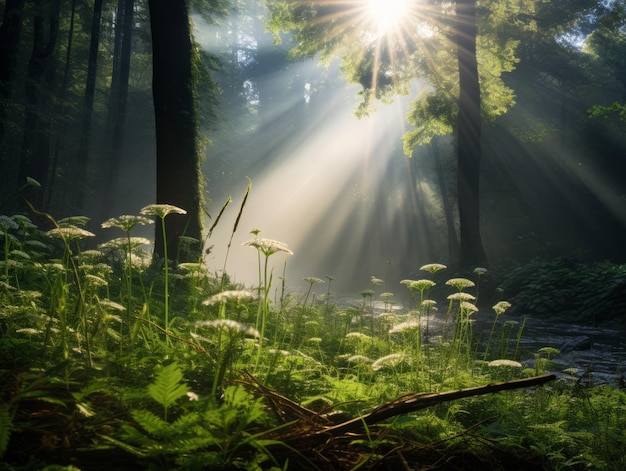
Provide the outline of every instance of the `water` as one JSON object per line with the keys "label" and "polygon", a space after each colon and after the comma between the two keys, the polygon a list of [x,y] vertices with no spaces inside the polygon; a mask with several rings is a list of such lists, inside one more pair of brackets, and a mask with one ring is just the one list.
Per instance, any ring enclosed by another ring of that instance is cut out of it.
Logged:
{"label": "water", "polygon": [[[520,349],[527,354],[535,354],[540,347],[555,347],[561,352],[552,359],[555,366],[553,368],[557,374],[561,374],[564,369],[573,368],[578,370],[577,376],[585,375],[594,384],[608,383],[617,384],[626,374],[626,345],[623,341],[626,332],[623,330],[590,326],[573,323],[548,321],[544,319],[526,315],[526,321],[520,342]],[[523,319],[515,318],[514,320],[520,321]]]}
{"label": "water", "polygon": [[[626,335],[626,330],[613,328],[597,327],[561,321],[552,321],[530,315],[526,316],[512,316],[505,313],[499,317],[492,342],[491,351],[499,346],[499,338],[503,323],[509,321],[515,323],[511,329],[507,344],[507,358],[511,358],[515,350],[517,342],[516,335],[525,318],[526,319],[519,343],[518,357],[527,367],[533,367],[535,355],[540,348],[547,347],[557,348],[560,352],[551,358],[552,364],[547,368],[548,372],[555,373],[560,377],[571,377],[572,373],[585,385],[613,384],[623,386],[626,375],[626,342],[623,341]],[[493,322],[493,313],[486,315],[481,311],[473,316],[476,321],[473,328],[474,334],[483,344],[487,341]],[[442,313],[428,318],[429,333],[434,336],[440,333],[443,322]],[[384,302],[374,301],[372,307],[376,315],[385,311]],[[363,301],[353,299],[339,304],[357,306],[363,306]],[[400,316],[407,310],[398,305],[394,305],[392,310]],[[422,318],[423,330],[426,326],[426,319]]]}

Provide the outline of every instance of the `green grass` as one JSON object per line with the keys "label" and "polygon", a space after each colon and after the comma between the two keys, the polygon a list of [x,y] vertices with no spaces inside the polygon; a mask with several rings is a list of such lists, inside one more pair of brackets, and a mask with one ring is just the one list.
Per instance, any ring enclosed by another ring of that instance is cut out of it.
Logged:
{"label": "green grass", "polygon": [[[103,455],[127,469],[370,469],[402,459],[414,466],[473,459],[482,462],[481,469],[511,469],[511,463],[526,460],[527,469],[621,470],[626,467],[626,393],[613,386],[586,387],[572,374],[541,387],[463,399],[395,417],[382,424],[365,427],[362,435],[339,437],[333,447],[318,455],[338,456],[332,468],[322,459],[313,462],[303,447],[283,438],[300,434],[306,442],[306,423],[288,418],[288,400],[323,414],[331,412],[346,419],[360,416],[409,392],[436,393],[542,374],[560,352],[548,346],[525,356],[518,348],[524,327],[499,320],[509,303],[499,301],[492,309],[476,306],[483,269],[478,269],[468,278],[447,275],[444,265],[432,264],[421,267],[423,278],[404,280],[395,288],[374,276],[350,306],[334,303],[330,276],[282,281],[282,291],[273,302],[276,281],[272,267],[290,253],[285,244],[256,236],[240,250],[257,250],[259,286],[249,287],[231,284],[226,273],[212,273],[201,263],[152,262],[148,240],[132,236],[135,226],[149,223],[144,216],[123,216],[103,223],[106,235],[117,228],[120,236],[94,250],[84,250],[85,241],[93,235],[82,227],[88,218],[72,218],[56,222],[54,230],[43,232],[25,216],[0,216],[0,468],[5,469],[96,469]],[[489,335],[479,339],[472,322],[479,316],[489,320]],[[395,307],[393,299],[410,298],[405,308]],[[165,213],[145,212],[166,225]],[[301,292],[288,292],[285,286],[301,285]],[[271,402],[276,393],[285,401]]]}

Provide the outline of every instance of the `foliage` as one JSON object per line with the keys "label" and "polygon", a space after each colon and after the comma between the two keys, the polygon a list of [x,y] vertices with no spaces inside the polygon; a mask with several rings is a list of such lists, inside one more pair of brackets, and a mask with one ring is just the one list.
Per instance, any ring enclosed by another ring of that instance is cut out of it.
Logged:
{"label": "foliage", "polygon": [[[423,80],[426,85],[411,106],[407,118],[414,128],[405,134],[405,153],[411,155],[413,147],[430,143],[433,137],[452,133],[455,128],[459,93],[457,53],[455,42],[455,21],[453,11],[448,2],[427,2],[420,8],[406,12],[398,29],[403,32],[390,31],[385,34],[376,33],[376,23],[349,5],[328,5],[308,4],[287,0],[274,0],[269,2],[270,16],[269,27],[277,36],[280,31],[293,32],[293,56],[303,58],[320,57],[325,63],[335,56],[339,58],[342,70],[348,82],[362,86],[362,102],[356,114],[362,116],[372,111],[375,99],[386,101],[395,94],[408,95],[412,80]],[[503,82],[503,74],[513,70],[517,61],[515,54],[519,41],[514,39],[516,32],[530,27],[519,20],[519,12],[534,6],[512,1],[482,1],[478,11],[479,35],[477,41],[477,52],[482,102],[481,111],[487,122],[504,113],[515,103],[513,91]]]}
{"label": "foliage", "polygon": [[[160,265],[152,266],[142,245],[131,235],[142,216],[126,216],[107,221],[103,227],[120,227],[127,237],[102,244],[98,250],[83,250],[82,242],[88,234],[78,226],[85,217],[58,221],[58,231],[43,233],[25,216],[3,216],[2,277],[0,284],[1,325],[0,460],[11,469],[33,469],[28,457],[36,453],[43,466],[87,463],[90,454],[103,454],[146,469],[291,469],[312,465],[308,454],[277,438],[287,428],[307,427],[305,423],[289,420],[288,401],[295,401],[322,417],[359,417],[382,404],[412,392],[440,392],[515,379],[549,370],[559,351],[547,346],[529,356],[507,346],[522,336],[523,324],[515,334],[499,317],[512,306],[503,300],[486,313],[476,300],[487,270],[478,267],[469,278],[450,273],[443,264],[422,265],[423,278],[401,281],[411,301],[405,308],[393,307],[391,285],[373,275],[369,287],[347,305],[331,302],[330,278],[304,277],[302,293],[283,293],[277,306],[270,300],[272,261],[292,253],[284,243],[255,236],[247,245],[259,251],[259,293],[229,284],[226,276],[211,277],[201,264],[182,264],[165,276]],[[474,454],[483,449],[477,442],[463,438],[468,432],[513,458],[515,448],[540,457],[554,467],[587,466],[594,470],[623,468],[626,397],[622,391],[610,386],[585,388],[581,378],[570,375],[547,387],[462,400],[406,415],[383,424],[365,427],[365,433],[342,443],[346,468],[372,468],[388,458],[390,448],[418,454],[414,444],[431,447],[431,456],[418,455],[426,462],[460,447]],[[605,264],[593,270],[573,264],[539,262],[510,271],[505,290],[524,286],[530,280],[562,287],[585,280],[595,291],[577,288],[591,298],[603,294],[601,287],[619,282],[624,267]],[[472,322],[482,316],[490,325],[488,336],[480,338]],[[272,388],[282,403],[266,401],[265,388]],[[448,294],[439,313],[434,297]],[[254,381],[243,371],[254,365]],[[163,326],[170,305],[169,329]]]}
{"label": "foliage", "polygon": [[552,317],[565,317],[580,322],[598,322],[610,320],[618,321],[623,308],[624,291],[626,287],[626,266],[606,262],[593,264],[587,264],[575,258],[559,258],[550,260],[537,259],[508,271],[504,276],[502,287],[511,301],[515,312],[531,312]]}
{"label": "foliage", "polygon": [[[225,389],[222,400],[218,403],[211,398],[200,399],[194,398],[197,403],[193,410],[179,415],[174,421],[168,421],[167,416],[161,418],[149,410],[141,409],[134,409],[129,412],[137,425],[123,425],[119,438],[104,437],[108,440],[131,452],[147,463],[165,462],[177,469],[202,469],[208,467],[215,469],[232,466],[248,469],[260,469],[259,464],[269,459],[263,447],[270,442],[257,439],[248,432],[251,426],[268,422],[267,412],[260,399],[256,399],[241,386],[230,386]],[[148,394],[166,409],[189,392],[181,382],[182,372],[176,363],[161,369],[154,383],[148,386]]]}

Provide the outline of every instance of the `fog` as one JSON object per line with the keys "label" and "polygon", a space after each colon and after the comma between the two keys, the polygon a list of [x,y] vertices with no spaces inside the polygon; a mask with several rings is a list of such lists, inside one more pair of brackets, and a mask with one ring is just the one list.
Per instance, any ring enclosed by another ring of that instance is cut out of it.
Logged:
{"label": "fog", "polygon": [[[271,258],[275,287],[286,263],[286,286],[296,290],[308,287],[303,277],[333,277],[333,285],[338,292],[356,293],[371,288],[370,277],[384,278],[390,290],[397,290],[400,279],[418,276],[422,263],[452,263],[443,200],[444,193],[451,201],[451,217],[456,221],[455,184],[455,152],[452,138],[438,139],[433,146],[416,149],[411,160],[402,151],[402,136],[407,130],[407,106],[421,87],[416,83],[409,97],[398,97],[390,104],[376,104],[377,110],[366,118],[356,119],[359,88],[345,84],[336,62],[325,68],[315,61],[297,62],[286,59],[287,44],[275,47],[260,18],[251,14],[231,18],[220,27],[208,26],[196,17],[196,36],[202,48],[226,58],[241,73],[216,76],[222,88],[220,126],[204,132],[211,141],[203,168],[207,177],[211,216],[215,218],[226,199],[233,199],[209,240],[210,252],[206,258],[210,269],[218,274],[224,269],[234,281],[254,286],[258,281],[258,260],[256,250],[241,245],[258,229],[260,236],[286,243],[294,255],[275,254]],[[590,123],[583,133],[575,131],[580,125],[564,113],[565,105],[574,106],[566,90],[561,94],[539,82],[528,82],[522,73],[509,79],[519,102],[503,119],[484,125],[481,203],[483,243],[492,262],[518,263],[539,256],[576,256],[621,261],[626,253],[619,239],[625,234],[626,216],[620,182],[611,171],[611,155],[623,153],[623,143],[609,136],[611,131]],[[253,185],[233,236],[233,230],[249,178]],[[570,128],[558,130],[553,122]]]}
{"label": "fog", "polygon": [[[407,97],[402,97],[389,104],[378,104],[376,112],[358,120],[354,113],[359,102],[358,87],[348,85],[342,80],[336,62],[325,68],[314,61],[290,63],[288,75],[298,78],[278,91],[272,90],[269,107],[259,107],[252,146],[245,146],[232,135],[219,134],[209,150],[204,173],[215,176],[216,153],[227,155],[226,170],[209,181],[212,215],[216,215],[223,202],[231,196],[233,201],[210,238],[211,251],[206,262],[216,271],[222,270],[228,244],[249,177],[252,186],[228,255],[226,270],[233,280],[254,285],[259,281],[256,250],[240,245],[252,237],[251,230],[260,230],[259,236],[285,242],[295,254],[291,256],[273,254],[274,277],[283,276],[283,263],[286,258],[286,283],[294,288],[308,286],[301,278],[333,276],[333,286],[345,290],[371,289],[370,276],[386,279],[390,286],[420,267],[416,264],[431,261],[427,242],[419,230],[426,223],[419,220],[408,159],[402,151],[402,136],[406,130]],[[241,85],[251,107],[268,98],[257,94],[254,90],[267,90],[286,70],[269,70],[257,83]],[[198,37],[207,49],[216,49],[215,36],[199,28]],[[229,116],[228,129],[245,127],[247,116]],[[433,192],[432,203],[436,205],[437,194]]]}
{"label": "fog", "polygon": [[[324,114],[310,116],[294,134],[272,146],[275,150],[269,163],[260,166],[254,158],[229,178],[231,188],[215,194],[214,201],[219,204],[229,196],[234,197],[231,209],[217,227],[210,241],[214,248],[209,260],[212,266],[221,266],[247,182],[246,176],[252,181],[252,189],[243,211],[228,260],[227,272],[238,281],[251,284],[257,281],[257,257],[254,250],[240,245],[252,237],[249,230],[256,229],[261,231],[259,235],[286,243],[295,254],[287,258],[287,277],[289,284],[298,284],[302,277],[332,275],[337,286],[367,289],[371,275],[385,277],[389,262],[407,271],[415,254],[402,253],[409,228],[404,221],[406,210],[416,203],[410,193],[411,183],[407,160],[401,149],[404,118],[406,111],[401,104],[382,106],[373,116],[359,120],[355,118],[353,106],[346,106],[346,100],[338,99],[330,106],[324,107]],[[336,92],[350,98],[355,96],[355,89],[346,88]],[[282,255],[276,254],[275,270],[282,275]],[[270,129],[266,138],[271,141],[274,137]]]}

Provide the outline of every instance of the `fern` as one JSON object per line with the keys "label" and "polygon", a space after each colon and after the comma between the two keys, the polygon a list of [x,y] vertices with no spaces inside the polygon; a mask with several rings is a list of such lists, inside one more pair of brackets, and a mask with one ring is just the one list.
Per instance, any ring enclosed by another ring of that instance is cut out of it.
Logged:
{"label": "fern", "polygon": [[178,364],[174,362],[162,368],[157,375],[155,382],[148,386],[148,392],[149,396],[161,405],[164,409],[164,420],[167,421],[167,416],[168,408],[183,396],[187,394],[189,390],[185,383],[182,382],[183,374]]}
{"label": "fern", "polygon": [[150,435],[159,438],[167,435],[169,431],[169,423],[159,417],[152,412],[147,410],[132,410],[131,414],[134,420]]}

